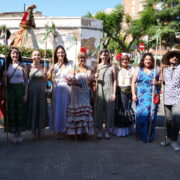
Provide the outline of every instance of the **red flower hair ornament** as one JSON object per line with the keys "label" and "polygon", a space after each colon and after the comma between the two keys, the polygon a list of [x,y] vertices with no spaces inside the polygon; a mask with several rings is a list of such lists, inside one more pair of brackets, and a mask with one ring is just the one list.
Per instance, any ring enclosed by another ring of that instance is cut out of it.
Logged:
{"label": "red flower hair ornament", "polygon": [[87,51],[86,47],[81,47],[80,52],[84,53],[88,52]]}
{"label": "red flower hair ornament", "polygon": [[129,56],[127,57],[131,58],[131,54],[123,52],[124,53],[120,53],[116,55],[116,60],[119,61],[122,56]]}
{"label": "red flower hair ornament", "polygon": [[120,53],[116,55],[116,60],[119,61],[120,59],[123,55],[124,54]]}

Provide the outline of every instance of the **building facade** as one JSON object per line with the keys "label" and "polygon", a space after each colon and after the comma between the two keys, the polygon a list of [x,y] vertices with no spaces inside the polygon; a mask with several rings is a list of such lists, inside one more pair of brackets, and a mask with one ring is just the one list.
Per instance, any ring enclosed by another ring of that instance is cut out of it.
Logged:
{"label": "building facade", "polygon": [[130,15],[133,19],[138,19],[139,17],[139,12],[143,11],[144,7],[144,4],[145,0],[122,0],[122,6],[124,7],[125,13]]}
{"label": "building facade", "polygon": [[[52,26],[52,22],[56,28],[56,33],[55,42],[54,46],[62,45],[66,49],[67,55],[69,60],[75,60],[78,52],[82,46],[87,48],[90,55],[88,59],[88,65],[94,64],[97,58],[98,50],[100,46],[100,42],[103,36],[103,21],[95,19],[88,18],[82,17],[45,17],[41,16],[41,13],[37,13],[39,14],[34,16],[36,27],[34,30],[35,35],[37,39],[39,48],[45,49],[45,44],[43,41],[46,32],[45,27],[48,26]],[[10,30],[11,34],[9,41],[8,39],[8,43],[9,45],[14,38],[16,33],[19,29],[19,24],[22,17],[19,12],[17,15],[7,13],[0,13],[0,26],[6,25],[6,27]],[[53,49],[53,37],[51,33],[47,39],[47,49]]]}

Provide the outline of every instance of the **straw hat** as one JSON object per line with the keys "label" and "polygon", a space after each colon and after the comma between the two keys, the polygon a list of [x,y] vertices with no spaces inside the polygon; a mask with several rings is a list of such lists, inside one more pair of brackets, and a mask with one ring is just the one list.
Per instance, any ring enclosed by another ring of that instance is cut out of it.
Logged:
{"label": "straw hat", "polygon": [[173,57],[171,56],[176,55],[178,59],[178,65],[180,62],[180,49],[178,49],[175,47],[172,48],[172,49],[165,54],[162,58],[162,63],[166,65],[169,65],[169,61],[170,57]]}

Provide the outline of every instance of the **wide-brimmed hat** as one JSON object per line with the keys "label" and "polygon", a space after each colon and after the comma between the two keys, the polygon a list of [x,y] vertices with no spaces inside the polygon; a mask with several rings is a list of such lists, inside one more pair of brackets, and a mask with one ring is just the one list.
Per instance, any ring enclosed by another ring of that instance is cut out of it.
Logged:
{"label": "wide-brimmed hat", "polygon": [[171,48],[173,49],[169,51],[162,57],[162,63],[166,65],[169,65],[169,61],[170,57],[175,56],[179,57],[178,58],[178,65],[180,62],[180,49],[175,48]]}

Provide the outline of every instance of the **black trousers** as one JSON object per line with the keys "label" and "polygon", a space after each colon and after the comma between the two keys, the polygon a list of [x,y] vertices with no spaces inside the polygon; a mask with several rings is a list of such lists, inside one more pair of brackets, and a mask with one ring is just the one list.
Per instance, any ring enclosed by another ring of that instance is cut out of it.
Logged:
{"label": "black trousers", "polygon": [[180,104],[177,104],[173,105],[164,105],[166,118],[167,122],[166,123],[167,133],[167,137],[171,139],[173,141],[177,141],[178,139],[179,132],[180,128]]}

